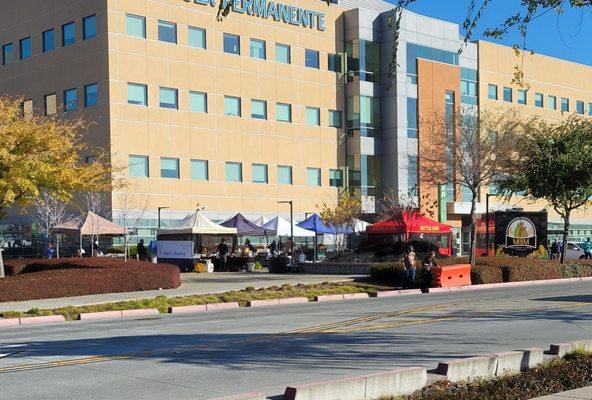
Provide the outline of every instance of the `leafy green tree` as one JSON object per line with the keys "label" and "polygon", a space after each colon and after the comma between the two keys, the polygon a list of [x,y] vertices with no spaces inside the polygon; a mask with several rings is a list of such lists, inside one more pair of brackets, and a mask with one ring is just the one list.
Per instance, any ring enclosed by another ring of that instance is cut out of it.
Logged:
{"label": "leafy green tree", "polygon": [[592,120],[574,116],[562,122],[534,121],[527,125],[525,134],[518,140],[516,148],[517,156],[509,165],[508,171],[513,171],[498,182],[502,193],[508,197],[520,192],[530,199],[545,199],[564,220],[563,235],[563,251],[560,262],[565,262],[571,215],[574,210],[591,206],[592,195]]}
{"label": "leafy green tree", "polygon": [[[60,200],[69,201],[76,192],[107,190],[112,186],[111,176],[112,168],[106,157],[98,156],[93,163],[82,163],[82,157],[88,150],[82,138],[88,127],[82,118],[70,116],[64,119],[63,114],[48,116],[24,113],[22,107],[22,99],[0,97],[0,218],[12,205],[31,206],[43,192]],[[4,276],[4,266],[0,250],[0,278]]]}

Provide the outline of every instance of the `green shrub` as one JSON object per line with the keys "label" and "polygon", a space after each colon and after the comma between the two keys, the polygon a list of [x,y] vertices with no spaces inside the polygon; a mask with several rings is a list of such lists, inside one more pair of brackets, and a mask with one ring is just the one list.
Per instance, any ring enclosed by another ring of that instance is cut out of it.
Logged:
{"label": "green shrub", "polygon": [[475,265],[471,270],[471,278],[472,284],[477,284],[475,285],[483,284],[502,283],[503,281],[502,268],[495,266],[479,265]]}

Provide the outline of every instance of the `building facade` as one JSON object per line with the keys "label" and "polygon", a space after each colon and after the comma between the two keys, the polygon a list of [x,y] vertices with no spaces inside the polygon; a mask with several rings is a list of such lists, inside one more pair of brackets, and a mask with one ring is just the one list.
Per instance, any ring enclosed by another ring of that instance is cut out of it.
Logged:
{"label": "building facade", "polygon": [[[438,199],[446,212],[439,215],[454,227],[462,244],[470,194],[460,187],[437,188],[422,180],[418,170],[422,154],[420,121],[423,117],[462,105],[472,108],[509,105],[547,118],[562,118],[569,112],[592,113],[592,68],[537,55],[528,58],[525,77],[533,81],[530,91],[524,95],[511,83],[515,62],[510,48],[485,42],[463,43],[458,25],[404,11],[398,42],[396,61],[393,61],[394,33],[391,4],[380,0],[361,1],[287,0],[277,3],[264,0],[233,0],[230,13],[220,20],[218,0],[33,0],[25,2],[6,2],[0,15],[0,45],[3,49],[0,70],[0,94],[23,97],[25,112],[79,114],[93,123],[86,137],[91,149],[107,149],[115,165],[124,166],[127,188],[115,191],[106,198],[106,210],[118,222],[134,219],[138,236],[150,238],[156,231],[159,207],[165,224],[203,206],[214,220],[222,220],[239,212],[251,217],[287,215],[287,206],[278,202],[292,199],[298,220],[324,203],[334,204],[343,190],[350,190],[360,196],[364,213],[375,213],[385,192]],[[16,212],[1,225],[4,238],[32,235],[23,219]],[[504,101],[507,87],[511,89],[510,101]],[[576,223],[590,224],[583,214]],[[555,110],[549,105],[555,95]]]}

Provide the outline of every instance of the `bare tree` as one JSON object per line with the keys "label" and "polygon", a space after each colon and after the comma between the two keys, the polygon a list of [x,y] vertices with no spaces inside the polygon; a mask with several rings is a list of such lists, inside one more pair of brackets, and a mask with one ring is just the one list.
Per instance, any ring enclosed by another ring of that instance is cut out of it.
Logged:
{"label": "bare tree", "polygon": [[[39,233],[49,242],[45,244],[51,243],[53,235],[52,228],[67,221],[72,215],[67,211],[67,207],[66,203],[50,193],[45,191],[33,202],[30,216],[32,221],[37,226]],[[60,244],[62,236],[61,234],[55,235],[56,251],[56,257],[60,258]]]}
{"label": "bare tree", "polygon": [[[87,213],[91,212],[97,215],[101,216],[106,217],[105,198],[105,193],[103,192],[91,191],[84,194],[84,198],[86,207],[86,211]],[[91,257],[94,257],[94,251],[95,239],[98,243],[99,238],[100,226],[100,221],[97,219],[93,219],[93,223],[91,227]]]}
{"label": "bare tree", "polygon": [[[426,195],[417,196],[411,193],[417,192],[417,187],[411,188],[410,193],[390,187],[392,188],[386,188],[383,194],[377,201],[378,210],[378,217],[381,221],[396,217],[403,213],[409,213],[410,215],[427,216],[431,218],[435,217],[434,209],[437,205],[437,201],[433,201]],[[420,209],[420,203],[430,205],[430,207],[423,207],[426,209]]]}
{"label": "bare tree", "polygon": [[476,242],[476,207],[479,200],[481,188],[498,183],[508,172],[507,167],[516,156],[515,147],[524,123],[513,110],[503,111],[480,111],[478,115],[473,108],[461,107],[442,115],[436,114],[427,121],[420,121],[419,170],[421,186],[420,191],[427,186],[433,187],[442,184],[453,185],[456,199],[461,188],[467,189],[471,196],[471,207],[470,212],[471,224],[470,263],[474,266]]}
{"label": "bare tree", "polygon": [[136,190],[126,190],[118,193],[119,207],[119,213],[122,225],[126,228],[126,233],[124,239],[124,257],[126,260],[130,256],[129,251],[129,240],[128,233],[130,229],[133,230],[137,229],[140,221],[143,217],[147,209],[148,201],[148,197],[139,198]]}

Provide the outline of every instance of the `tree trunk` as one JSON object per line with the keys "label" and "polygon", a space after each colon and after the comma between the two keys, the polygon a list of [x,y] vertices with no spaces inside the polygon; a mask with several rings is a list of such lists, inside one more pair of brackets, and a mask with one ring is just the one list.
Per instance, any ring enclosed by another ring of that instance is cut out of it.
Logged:
{"label": "tree trunk", "polygon": [[476,206],[477,196],[475,192],[473,192],[472,197],[470,216],[471,221],[470,240],[470,256],[469,260],[472,267],[475,265],[476,257]]}
{"label": "tree trunk", "polygon": [[[3,248],[0,248],[0,279],[5,277],[4,263],[3,260]],[[0,241],[0,245],[2,245],[3,247],[3,245]]]}
{"label": "tree trunk", "polygon": [[560,260],[561,264],[565,264],[568,244],[569,235],[570,221],[570,212],[566,212],[563,218],[564,220],[563,239],[563,243],[561,255]]}

